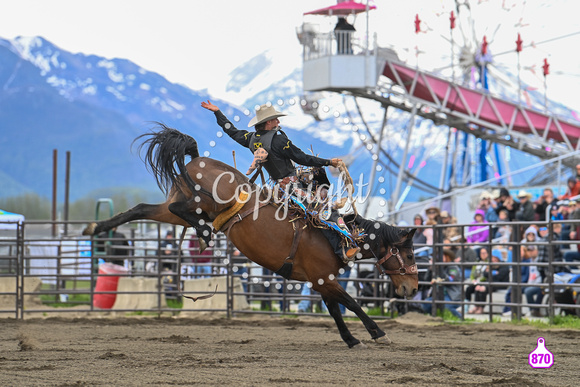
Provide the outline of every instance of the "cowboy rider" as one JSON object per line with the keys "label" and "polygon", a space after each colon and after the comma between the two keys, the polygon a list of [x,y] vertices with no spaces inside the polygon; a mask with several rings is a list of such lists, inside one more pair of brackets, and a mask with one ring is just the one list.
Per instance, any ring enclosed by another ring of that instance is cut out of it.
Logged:
{"label": "cowboy rider", "polygon": [[[291,142],[279,126],[280,122],[278,118],[287,114],[279,112],[270,104],[261,105],[256,110],[256,116],[250,120],[248,127],[255,126],[255,131],[239,130],[231,123],[218,107],[209,101],[200,103],[202,107],[213,112],[216,117],[218,125],[234,140],[258,156],[257,150],[262,148],[266,150],[267,159],[263,164],[264,168],[269,172],[270,178],[284,185],[290,182],[297,182],[296,171],[293,161],[301,165],[316,167],[332,166],[337,167],[341,161],[339,158],[325,159],[306,154]],[[356,255],[361,249],[357,247],[348,249],[343,256],[343,250],[340,244],[340,238],[334,231],[322,229],[332,245],[336,254],[346,260],[351,261],[355,259]]]}

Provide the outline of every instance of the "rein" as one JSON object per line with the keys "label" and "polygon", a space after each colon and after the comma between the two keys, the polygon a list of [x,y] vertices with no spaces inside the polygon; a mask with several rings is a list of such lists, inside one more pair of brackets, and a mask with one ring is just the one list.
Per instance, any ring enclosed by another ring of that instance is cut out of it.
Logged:
{"label": "rein", "polygon": [[[375,263],[377,268],[381,274],[398,275],[409,275],[418,274],[417,263],[410,266],[404,263],[399,250],[397,247],[391,247],[386,255]],[[400,266],[399,270],[385,270],[381,265],[393,256],[396,257],[399,262]]]}
{"label": "rein", "polygon": [[258,176],[258,174],[261,178],[262,184],[263,187],[264,185],[265,187],[266,183],[262,169],[262,164],[260,163],[257,168],[256,171],[249,181],[250,184],[253,184]]}

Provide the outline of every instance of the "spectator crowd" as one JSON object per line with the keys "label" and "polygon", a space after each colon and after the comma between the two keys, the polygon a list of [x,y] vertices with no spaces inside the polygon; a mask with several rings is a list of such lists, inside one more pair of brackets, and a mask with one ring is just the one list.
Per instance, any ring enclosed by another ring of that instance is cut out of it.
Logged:
{"label": "spectator crowd", "polygon": [[[450,213],[437,207],[425,208],[425,215],[415,214],[413,224],[420,227],[414,236],[417,261],[429,262],[428,270],[423,279],[439,286],[427,286],[417,297],[427,301],[435,297],[440,300],[449,301],[444,306],[457,316],[460,302],[464,301],[466,313],[482,314],[488,293],[505,288],[505,303],[512,303],[512,288],[502,283],[517,282],[522,284],[521,293],[529,306],[529,316],[542,317],[543,309],[534,306],[541,303],[547,291],[545,284],[551,274],[573,271],[580,260],[577,242],[569,243],[565,241],[580,241],[580,204],[580,163],[576,168],[577,175],[568,179],[565,193],[557,198],[552,188],[546,187],[539,198],[534,199],[532,194],[522,189],[513,196],[507,188],[499,188],[482,192],[473,214],[473,219],[469,225],[459,225],[456,218]],[[527,265],[520,266],[520,273],[516,273],[506,262],[513,262],[515,253],[519,254],[519,261]],[[455,283],[464,281],[464,300]],[[420,305],[425,312],[431,312],[431,304],[425,302]],[[547,263],[552,257],[552,273],[548,272]],[[503,309],[505,315],[512,314],[509,306]],[[436,263],[447,262],[441,265],[433,265],[433,259]]]}

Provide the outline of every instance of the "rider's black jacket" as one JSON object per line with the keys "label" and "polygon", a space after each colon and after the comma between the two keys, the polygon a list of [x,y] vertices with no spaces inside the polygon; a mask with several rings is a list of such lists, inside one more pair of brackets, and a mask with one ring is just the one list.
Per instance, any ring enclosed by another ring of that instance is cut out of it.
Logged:
{"label": "rider's black jacket", "polygon": [[[331,165],[331,160],[318,157],[306,154],[292,143],[283,131],[278,130],[272,139],[270,149],[265,149],[269,152],[268,160],[264,165],[271,178],[276,180],[296,174],[292,161],[305,166],[321,167]],[[256,137],[265,135],[268,131],[251,131],[237,129],[219,109],[215,114],[218,124],[223,128],[224,132],[241,145],[248,148],[252,153],[256,150],[249,148],[256,143]]]}

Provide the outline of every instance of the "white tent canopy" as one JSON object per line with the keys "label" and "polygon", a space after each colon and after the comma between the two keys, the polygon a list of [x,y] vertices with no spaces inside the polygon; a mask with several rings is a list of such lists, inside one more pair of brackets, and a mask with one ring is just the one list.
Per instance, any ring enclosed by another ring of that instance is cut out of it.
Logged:
{"label": "white tent canopy", "polygon": [[10,230],[18,228],[16,223],[22,223],[25,219],[24,215],[9,212],[4,210],[0,209],[0,230]]}

